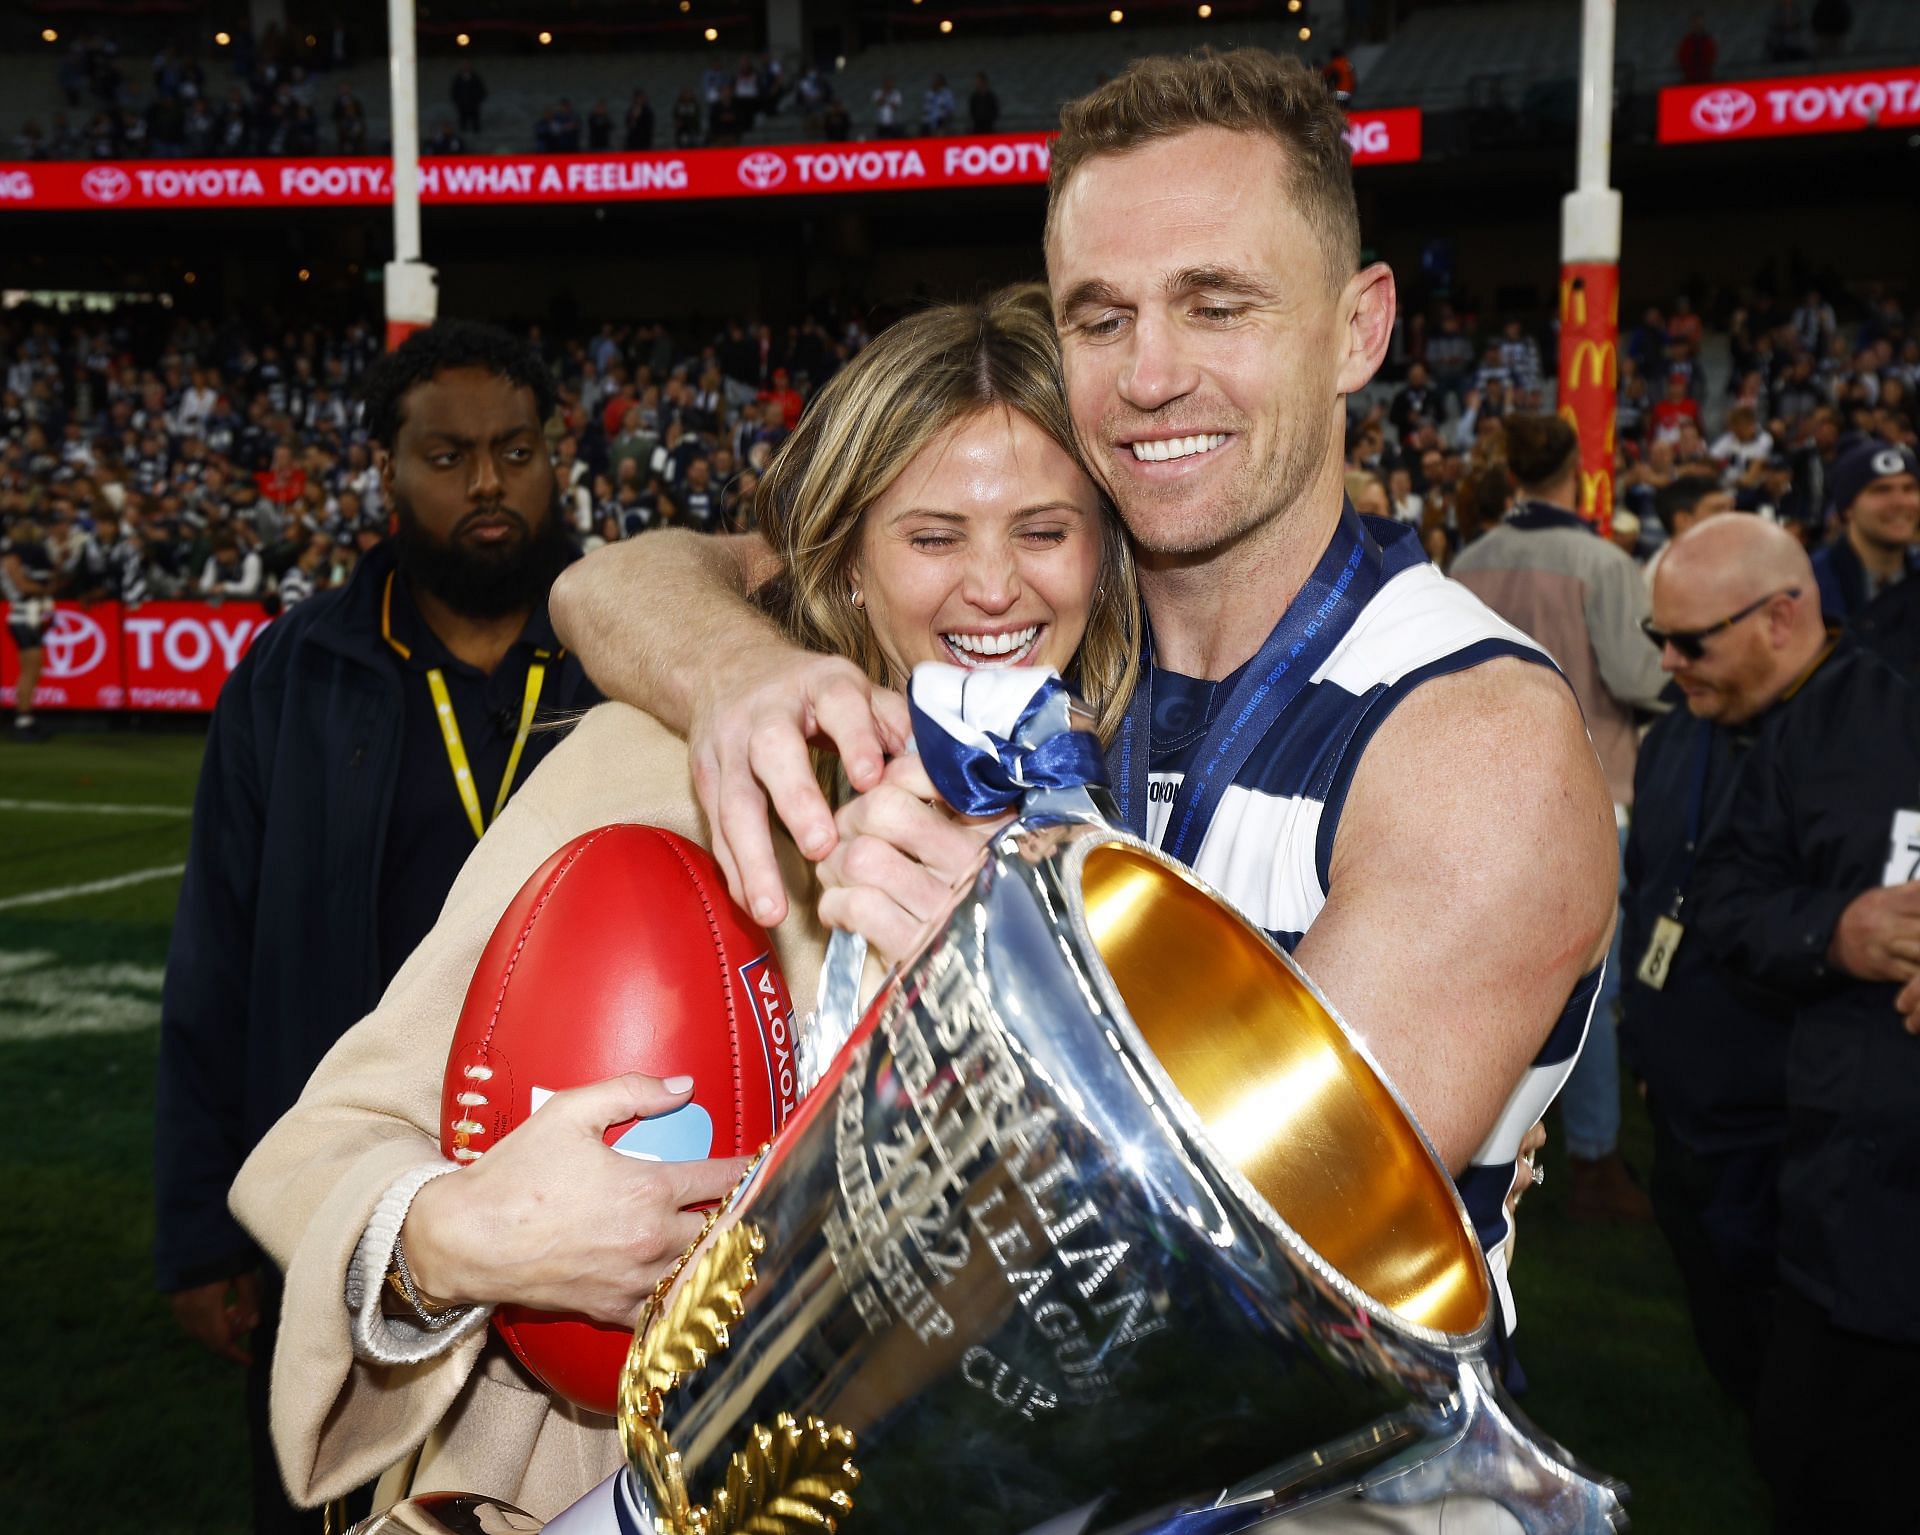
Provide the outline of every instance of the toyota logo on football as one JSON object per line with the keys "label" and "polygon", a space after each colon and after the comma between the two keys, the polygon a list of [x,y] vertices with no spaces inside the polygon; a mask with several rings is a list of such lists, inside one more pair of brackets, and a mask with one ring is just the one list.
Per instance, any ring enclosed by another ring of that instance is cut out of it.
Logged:
{"label": "toyota logo on football", "polygon": [[762,150],[749,154],[739,162],[737,173],[741,182],[748,187],[760,191],[766,191],[780,184],[787,176],[787,165],[783,157],[776,153]]}
{"label": "toyota logo on football", "polygon": [[88,170],[82,178],[82,190],[87,197],[98,203],[113,203],[124,199],[131,191],[131,180],[125,172],[113,166],[97,166]]}
{"label": "toyota logo on football", "polygon": [[1746,91],[1733,88],[1722,88],[1707,92],[1693,102],[1690,113],[1693,125],[1705,134],[1723,135],[1737,132],[1753,120],[1757,109],[1754,99]]}
{"label": "toyota logo on football", "polygon": [[85,675],[100,664],[107,655],[107,636],[100,624],[84,612],[70,609],[57,609],[51,625],[44,635],[45,667],[44,675],[49,679],[69,679]]}

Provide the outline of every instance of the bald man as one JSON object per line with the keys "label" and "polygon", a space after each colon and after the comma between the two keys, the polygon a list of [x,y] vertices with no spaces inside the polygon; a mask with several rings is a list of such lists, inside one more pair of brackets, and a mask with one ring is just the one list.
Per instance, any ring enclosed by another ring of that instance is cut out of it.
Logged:
{"label": "bald man", "polygon": [[1654,580],[1649,631],[1688,705],[1657,722],[1641,747],[1635,777],[1635,810],[1624,857],[1622,1036],[1630,1066],[1643,1082],[1656,1136],[1651,1198],[1684,1279],[1698,1345],[1717,1381],[1751,1411],[1774,1287],[1775,1188],[1785,1125],[1785,1051],[1792,1002],[1730,976],[1688,931],[1695,848],[1728,810],[1751,743],[1833,651],[1808,555],[1785,530],[1748,514],[1707,517],[1671,543]]}

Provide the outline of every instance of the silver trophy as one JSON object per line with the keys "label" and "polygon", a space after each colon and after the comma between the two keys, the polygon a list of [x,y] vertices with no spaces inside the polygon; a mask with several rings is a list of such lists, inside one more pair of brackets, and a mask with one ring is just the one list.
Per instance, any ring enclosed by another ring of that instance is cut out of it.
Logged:
{"label": "silver trophy", "polygon": [[631,1468],[616,1496],[660,1535],[847,1529],[850,1535],[1096,1535],[1161,1527],[1187,1535],[1223,1535],[1345,1495],[1405,1504],[1466,1492],[1501,1502],[1529,1532],[1602,1532],[1624,1527],[1618,1491],[1529,1427],[1491,1372],[1495,1304],[1482,1252],[1449,1176],[1366,1049],[1287,956],[1181,866],[1092,817],[1009,827],[922,950],[890,977],[856,1028],[824,1017],[813,1059],[832,1056],[816,1086],[656,1295],[638,1330],[621,1387],[620,1426]]}

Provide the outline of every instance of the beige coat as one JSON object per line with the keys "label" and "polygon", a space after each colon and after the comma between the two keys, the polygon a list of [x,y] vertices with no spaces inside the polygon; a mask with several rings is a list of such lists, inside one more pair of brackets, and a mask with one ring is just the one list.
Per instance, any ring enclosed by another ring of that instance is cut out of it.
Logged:
{"label": "beige coat", "polygon": [[[405,1172],[440,1161],[437,1130],[444,1063],[473,970],[500,916],[525,881],[562,845],[597,826],[621,822],[657,825],[706,844],[683,742],[649,717],[621,704],[593,709],[530,778],[466,863],[433,930],[396,976],[375,1011],[347,1033],[322,1061],[299,1101],[249,1156],[230,1193],[232,1211],[286,1273],[284,1305],[272,1375],[271,1425],[282,1473],[295,1502],[316,1505],[372,1480],[422,1446],[412,1490],[466,1490],[503,1498],[547,1520],[614,1470],[622,1458],[612,1421],[555,1402],[483,1327],[437,1359],[413,1366],[374,1366],[355,1359],[344,1287],[356,1245],[383,1193]],[[789,891],[805,893],[773,936],[798,1016],[812,1009],[825,938],[812,916],[811,875],[793,847],[780,843]]]}

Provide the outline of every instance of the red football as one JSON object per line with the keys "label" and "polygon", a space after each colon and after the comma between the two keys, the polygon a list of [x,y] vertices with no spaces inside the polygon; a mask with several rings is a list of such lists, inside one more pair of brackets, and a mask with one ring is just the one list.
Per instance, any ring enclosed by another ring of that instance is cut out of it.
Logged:
{"label": "red football", "polygon": [[[624,1154],[657,1161],[749,1154],[770,1138],[795,1105],[790,998],[766,934],[734,906],[711,855],[680,836],[649,826],[621,824],[586,833],[558,851],[526,883],[501,918],[475,971],[449,1055],[443,1088],[440,1137],[445,1155],[465,1162],[483,1154],[555,1092],[627,1072],[694,1077],[694,1099],[670,1114],[608,1128],[606,1142]],[[631,1333],[572,1317],[502,1305],[492,1323],[523,1364],[553,1392],[590,1411],[611,1415]]]}

